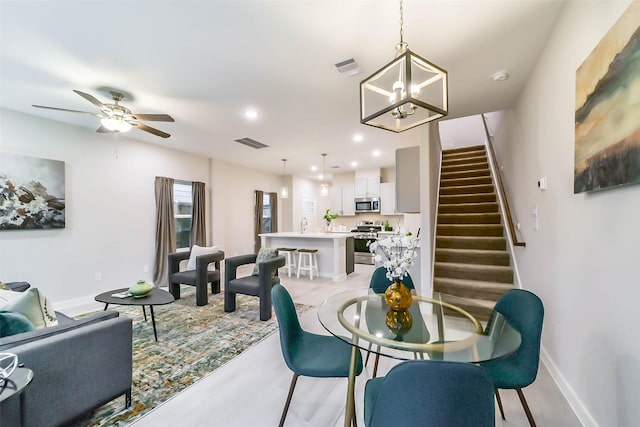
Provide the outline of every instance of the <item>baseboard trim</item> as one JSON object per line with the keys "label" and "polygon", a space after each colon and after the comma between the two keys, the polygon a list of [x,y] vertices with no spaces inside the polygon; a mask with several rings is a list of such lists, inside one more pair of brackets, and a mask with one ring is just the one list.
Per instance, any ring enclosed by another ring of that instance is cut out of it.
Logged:
{"label": "baseboard trim", "polygon": [[54,309],[63,313],[68,316],[73,317],[90,312],[97,311],[104,308],[104,304],[96,302],[92,296],[84,296],[78,298],[55,302],[53,304]]}
{"label": "baseboard trim", "polygon": [[545,349],[541,346],[541,359],[552,378],[576,415],[578,419],[584,427],[600,427],[564,376],[562,374]]}

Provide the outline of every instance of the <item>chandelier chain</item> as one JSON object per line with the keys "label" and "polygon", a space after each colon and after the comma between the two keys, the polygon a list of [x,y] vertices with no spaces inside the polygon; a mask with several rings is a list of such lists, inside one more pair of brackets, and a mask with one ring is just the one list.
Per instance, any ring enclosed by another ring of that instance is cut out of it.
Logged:
{"label": "chandelier chain", "polygon": [[403,0],[400,0],[400,42],[402,45],[403,41],[403,33],[404,35],[403,28]]}

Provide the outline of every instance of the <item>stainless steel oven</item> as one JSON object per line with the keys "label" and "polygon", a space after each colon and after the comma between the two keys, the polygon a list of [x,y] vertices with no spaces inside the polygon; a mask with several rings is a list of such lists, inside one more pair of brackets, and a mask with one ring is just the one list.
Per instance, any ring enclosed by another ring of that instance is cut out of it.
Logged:
{"label": "stainless steel oven", "polygon": [[361,222],[361,224],[357,226],[357,229],[353,230],[354,236],[354,263],[359,264],[367,264],[374,265],[374,256],[369,249],[369,244],[377,240],[377,232],[382,230],[380,226],[374,226],[370,223]]}

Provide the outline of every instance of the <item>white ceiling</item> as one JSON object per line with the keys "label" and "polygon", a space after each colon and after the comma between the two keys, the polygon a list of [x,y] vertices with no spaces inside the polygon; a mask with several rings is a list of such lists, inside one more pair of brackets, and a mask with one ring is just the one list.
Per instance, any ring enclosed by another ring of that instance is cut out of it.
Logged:
{"label": "white ceiling", "polygon": [[[327,172],[353,170],[349,162],[358,160],[360,168],[393,166],[395,148],[419,144],[420,127],[399,134],[359,124],[359,82],[393,59],[395,45],[399,42],[399,5],[397,1],[142,1],[0,1],[0,106],[86,128],[98,128],[98,119],[89,115],[35,109],[32,104],[95,112],[97,108],[71,91],[77,88],[107,103],[110,95],[97,89],[104,87],[118,88],[134,96],[121,102],[136,113],[169,113],[176,123],[147,122],[173,135],[166,140],[135,129],[121,136],[196,153],[271,172],[283,173],[282,158],[287,158],[286,172],[311,177],[309,167],[313,164],[322,167],[322,153],[327,153]],[[559,1],[532,0],[406,1],[404,5],[404,38],[412,50],[449,71],[449,118],[455,118],[512,107],[548,38],[564,3]],[[347,78],[335,71],[334,64],[354,57],[364,73]],[[233,141],[247,136],[271,146],[257,151]],[[246,121],[242,113],[251,106],[261,113],[255,122]],[[505,69],[511,77],[505,82],[493,82],[491,75]],[[365,137],[359,145],[351,139],[358,132]],[[370,154],[375,148],[383,154],[376,159]],[[108,142],[112,135],[99,134]]]}

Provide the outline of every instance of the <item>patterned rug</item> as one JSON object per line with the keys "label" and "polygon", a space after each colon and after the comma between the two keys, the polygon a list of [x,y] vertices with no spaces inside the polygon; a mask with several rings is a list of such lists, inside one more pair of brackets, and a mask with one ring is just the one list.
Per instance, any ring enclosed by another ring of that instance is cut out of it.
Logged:
{"label": "patterned rug", "polygon": [[[159,342],[155,343],[150,314],[147,307],[148,321],[145,323],[141,307],[111,305],[109,309],[118,310],[121,314],[133,318],[133,376],[132,407],[124,409],[124,398],[120,397],[98,409],[75,425],[82,426],[126,426],[223,365],[272,333],[278,328],[275,313],[269,321],[259,321],[259,298],[237,295],[237,310],[231,314],[223,311],[223,294],[210,295],[208,306],[197,307],[195,303],[195,292],[183,293],[181,299],[169,305],[154,307]],[[299,315],[312,307],[295,304]]]}

